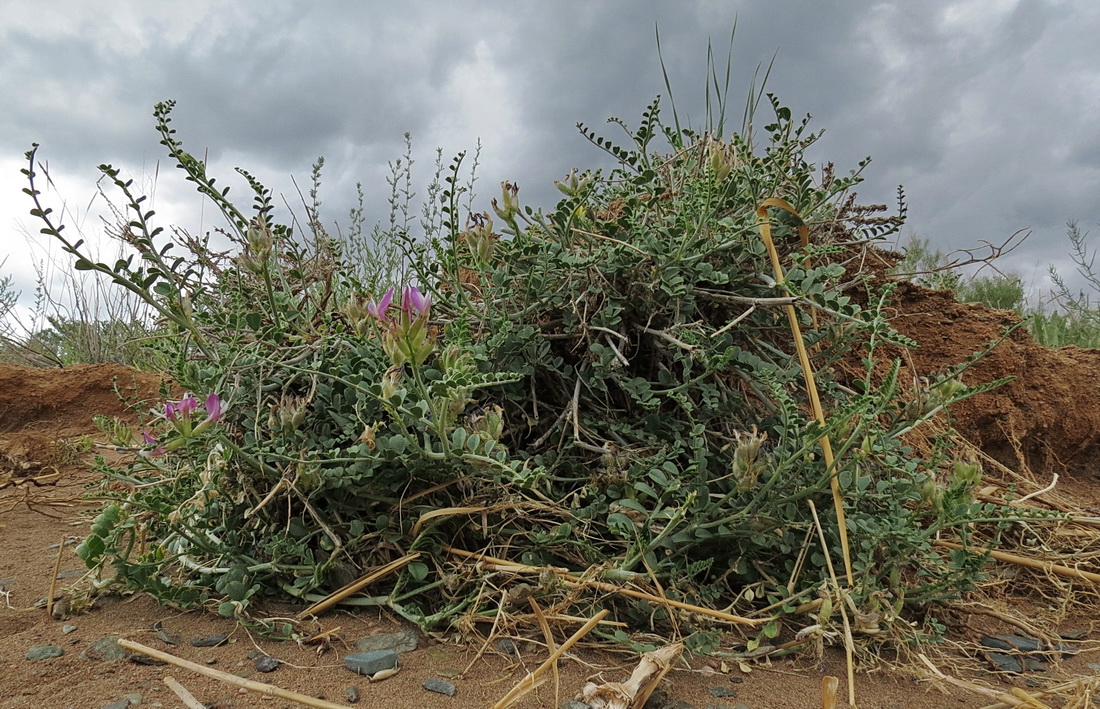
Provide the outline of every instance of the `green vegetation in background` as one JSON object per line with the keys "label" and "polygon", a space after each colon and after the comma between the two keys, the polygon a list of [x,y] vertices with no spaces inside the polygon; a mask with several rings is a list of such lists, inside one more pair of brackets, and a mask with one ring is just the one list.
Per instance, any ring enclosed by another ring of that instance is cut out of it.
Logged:
{"label": "green vegetation in background", "polygon": [[985,268],[972,276],[965,276],[960,269],[952,265],[951,255],[932,247],[929,241],[913,234],[903,246],[904,256],[893,272],[902,275],[925,287],[953,291],[960,302],[980,303],[993,308],[1015,311],[1026,320],[1026,327],[1039,343],[1049,347],[1076,346],[1088,348],[1100,348],[1100,309],[1095,300],[1095,294],[1100,293],[1100,279],[1093,269],[1094,255],[1088,251],[1087,233],[1082,232],[1074,221],[1067,225],[1072,258],[1088,290],[1072,291],[1062,277],[1052,265],[1049,272],[1055,288],[1047,298],[1034,299],[1030,297],[1032,289],[1019,274],[995,271],[989,276]]}

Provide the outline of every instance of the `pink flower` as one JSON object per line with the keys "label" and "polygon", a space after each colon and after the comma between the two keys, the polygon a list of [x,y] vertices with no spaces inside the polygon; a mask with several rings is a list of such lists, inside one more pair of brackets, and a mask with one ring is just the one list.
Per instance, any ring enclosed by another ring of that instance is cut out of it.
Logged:
{"label": "pink flower", "polygon": [[158,440],[153,438],[146,430],[142,430],[143,441],[149,446],[153,446],[155,450],[149,451],[140,451],[139,454],[146,457],[154,457],[162,455],[166,452],[166,448],[164,446],[160,446]]}
{"label": "pink flower", "polygon": [[198,401],[192,394],[187,393],[179,402],[167,402],[165,406],[165,415],[167,419],[174,422],[181,420],[185,422],[190,421],[191,416],[198,406]]}
{"label": "pink flower", "polygon": [[410,318],[422,317],[427,318],[430,310],[431,302],[431,296],[422,294],[416,286],[405,286],[402,297],[402,309],[407,313]]}
{"label": "pink flower", "polygon": [[216,394],[211,392],[206,399],[205,403],[205,407],[207,414],[207,421],[211,423],[217,422],[221,417],[223,412],[221,398]]}
{"label": "pink flower", "polygon": [[386,323],[390,322],[390,317],[386,315],[393,298],[395,289],[391,287],[377,302],[371,301],[367,303],[367,309],[369,313],[380,321]]}

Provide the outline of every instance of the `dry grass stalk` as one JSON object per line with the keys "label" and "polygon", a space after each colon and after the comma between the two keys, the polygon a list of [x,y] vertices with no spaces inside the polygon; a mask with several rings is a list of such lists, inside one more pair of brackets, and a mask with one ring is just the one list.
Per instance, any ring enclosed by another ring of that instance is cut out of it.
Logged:
{"label": "dry grass stalk", "polygon": [[317,614],[364,588],[370,584],[398,570],[419,557],[420,552],[412,552],[383,566],[376,570],[365,575],[359,579],[344,586],[323,599],[301,611],[294,617],[298,620]]}
{"label": "dry grass stalk", "polygon": [[826,563],[828,572],[838,599],[837,605],[841,614],[844,631],[844,640],[847,674],[849,703],[852,708],[856,708],[855,693],[854,644],[846,606],[847,596],[846,590],[841,588],[833,566],[831,556],[817,512],[815,504],[812,500],[807,500],[812,515]]}
{"label": "dry grass stalk", "polygon": [[[795,208],[783,199],[771,198],[764,200],[756,210],[761,237],[766,246],[777,282],[783,284],[784,274],[772,237],[768,207],[784,209],[798,219],[800,223],[798,230],[803,247],[808,246],[809,241],[808,230]],[[826,421],[810,360],[801,331],[796,310],[793,305],[787,304],[786,310],[813,414],[818,423],[825,427]],[[843,497],[840,490],[838,475],[831,475],[830,484],[843,556],[847,585],[851,586],[854,579],[848,539]],[[823,460],[828,470],[834,469],[834,458],[830,438],[823,435],[819,442],[822,450]],[[816,311],[812,311],[813,325],[818,326]]]}
{"label": "dry grass stalk", "polygon": [[[547,648],[552,656],[556,651],[553,635],[546,618],[534,597],[528,597],[528,601],[544,636]],[[555,698],[554,702],[554,706],[560,705],[560,678],[558,665],[555,662],[551,669],[553,674]]]}
{"label": "dry grass stalk", "polygon": [[215,669],[185,660],[169,653],[163,652],[126,639],[121,639],[117,642],[121,647],[141,653],[176,666],[262,695],[284,699],[317,709],[353,709],[346,705],[338,704],[279,688],[275,686],[249,680]]}
{"label": "dry grass stalk", "polygon": [[529,674],[522,680],[503,698],[493,705],[492,709],[506,709],[514,704],[521,698],[540,685],[545,680],[541,677],[549,668],[555,666],[559,658],[577,642],[591,631],[610,611],[604,609],[599,612],[567,640],[541,665]]}
{"label": "dry grass stalk", "polygon": [[608,593],[623,595],[661,605],[669,606],[735,624],[756,625],[764,621],[760,619],[752,619],[678,601],[612,584],[579,577],[566,570],[555,567],[536,567],[520,564],[478,553],[445,546],[444,550],[455,555],[478,560],[486,566],[495,570],[514,573],[539,574],[549,570],[556,574],[566,586],[573,588],[589,588]]}
{"label": "dry grass stalk", "polygon": [[57,579],[60,571],[61,561],[65,547],[65,543],[67,538],[63,536],[58,547],[58,551],[50,581],[47,599],[47,615],[53,618],[54,603]]}
{"label": "dry grass stalk", "polygon": [[172,690],[189,709],[206,709],[206,706],[197,700],[189,690],[188,690],[173,677],[169,675],[163,678],[164,683]]}
{"label": "dry grass stalk", "polygon": [[965,547],[960,544],[936,539],[935,544],[942,547],[960,550],[965,549],[978,554],[988,553],[992,558],[1024,567],[1068,577],[1089,581],[1095,583],[1100,583],[1100,574],[1081,570],[1047,561],[1036,560],[1005,552],[997,551],[978,546]]}
{"label": "dry grass stalk", "polygon": [[996,700],[1004,706],[1023,709],[1053,709],[1048,705],[1042,702],[1037,698],[1017,688],[1012,690],[1012,694],[1007,694],[983,687],[968,681],[946,675],[942,672],[922,653],[917,653],[919,658],[928,668],[936,678],[955,686]]}
{"label": "dry grass stalk", "polygon": [[836,709],[837,703],[837,698],[839,679],[833,676],[824,676],[822,683],[822,705],[823,709]]}
{"label": "dry grass stalk", "polygon": [[625,683],[609,682],[599,685],[590,682],[584,686],[579,696],[580,700],[594,709],[641,709],[657,687],[661,680],[670,670],[673,662],[683,650],[683,643],[677,642],[654,651],[645,653],[629,679]]}
{"label": "dry grass stalk", "polygon": [[[1072,691],[1072,702],[1064,705],[1062,709],[1088,709],[1092,706],[1091,699],[1097,680],[1096,676],[1089,678],[1079,678],[1044,690],[1038,693],[1047,696],[1060,696]],[[981,709],[1011,709],[1012,705],[1002,702],[987,705]]]}

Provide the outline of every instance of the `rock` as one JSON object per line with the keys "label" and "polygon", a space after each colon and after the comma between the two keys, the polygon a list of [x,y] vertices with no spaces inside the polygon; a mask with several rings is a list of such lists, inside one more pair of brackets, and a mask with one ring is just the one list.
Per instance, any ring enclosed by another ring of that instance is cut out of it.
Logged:
{"label": "rock", "polygon": [[663,690],[656,690],[650,697],[644,705],[644,709],[696,709],[692,705],[685,702],[671,700]]}
{"label": "rock", "polygon": [[64,634],[69,634],[77,630],[77,626],[69,624],[64,624],[61,629]]}
{"label": "rock", "polygon": [[1048,668],[1046,663],[1034,657],[1026,655],[1011,655],[993,651],[984,653],[987,659],[997,670],[1018,674],[1028,671],[1044,671]]}
{"label": "rock", "polygon": [[509,638],[500,638],[494,642],[494,646],[501,652],[510,655],[518,654],[518,649],[514,641]]}
{"label": "rock", "polygon": [[63,656],[64,650],[59,647],[52,645],[46,645],[44,646],[33,646],[29,648],[25,655],[25,659],[29,661],[37,661]]}
{"label": "rock", "polygon": [[572,699],[563,701],[559,705],[559,709],[592,709],[588,704]]}
{"label": "rock", "polygon": [[417,650],[420,636],[418,632],[409,628],[404,628],[396,632],[373,635],[362,638],[356,644],[358,650],[363,653],[384,650],[391,650],[398,653],[411,652]]}
{"label": "rock", "polygon": [[143,699],[143,695],[139,693],[129,693],[122,695],[122,699],[129,701],[131,705],[138,705],[142,704]]}
{"label": "rock", "polygon": [[227,641],[228,637],[226,634],[210,635],[204,638],[194,637],[190,638],[190,644],[195,647],[215,647],[223,644]]}
{"label": "rock", "polygon": [[253,666],[258,672],[265,673],[274,672],[279,666],[281,662],[275,658],[266,655],[262,655],[254,659]]}
{"label": "rock", "polygon": [[353,704],[358,703],[360,696],[358,689],[354,686],[349,686],[346,691],[346,694],[348,702]]}
{"label": "rock", "polygon": [[134,653],[129,656],[129,661],[134,664],[146,666],[162,666],[167,664],[166,662],[140,653]]}
{"label": "rock", "polygon": [[1018,635],[994,635],[981,637],[980,644],[986,647],[1013,652],[1020,652],[1032,654],[1040,654],[1052,652],[1059,652],[1066,658],[1076,653],[1076,649],[1064,643],[1059,643],[1053,646],[1037,638]]}
{"label": "rock", "polygon": [[443,694],[450,697],[454,696],[457,690],[456,686],[452,683],[447,681],[434,678],[429,678],[423,681],[422,686],[429,691]]}
{"label": "rock", "polygon": [[155,637],[166,644],[173,646],[177,645],[181,642],[181,638],[179,636],[171,634],[164,630],[160,630],[156,633]]}
{"label": "rock", "polygon": [[114,702],[110,704],[103,706],[102,709],[126,709],[131,706],[131,702],[127,699],[123,699]]}
{"label": "rock", "polygon": [[93,661],[117,661],[126,659],[128,655],[127,651],[121,647],[118,643],[119,638],[114,635],[98,640],[80,654],[81,658]]}
{"label": "rock", "polygon": [[722,687],[716,687],[708,690],[708,693],[717,698],[729,698],[737,696],[737,691]]}
{"label": "rock", "polygon": [[346,668],[361,675],[372,676],[384,670],[396,669],[398,664],[398,653],[391,649],[352,653],[345,656],[344,663]]}

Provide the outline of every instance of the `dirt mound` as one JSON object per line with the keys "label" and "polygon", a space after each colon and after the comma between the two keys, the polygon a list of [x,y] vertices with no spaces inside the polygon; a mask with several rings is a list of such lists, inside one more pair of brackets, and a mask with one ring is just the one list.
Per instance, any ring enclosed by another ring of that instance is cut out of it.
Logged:
{"label": "dirt mound", "polygon": [[[1100,409],[1097,405],[1097,388],[1100,383],[1100,350],[1086,350],[1075,347],[1052,349],[1038,345],[1022,326],[963,376],[965,383],[974,384],[1011,376],[1016,379],[993,391],[959,403],[952,410],[954,424],[960,433],[984,452],[1011,469],[1067,473],[1089,483],[1096,479],[1095,458],[1100,451]],[[921,346],[910,352],[910,372],[915,375],[925,375],[945,370],[1000,337],[1006,328],[1021,322],[1016,313],[957,302],[951,292],[930,290],[904,283],[895,298],[893,325],[900,332],[916,340]]]}
{"label": "dirt mound", "polygon": [[143,372],[115,364],[81,365],[52,369],[40,369],[0,363],[0,434],[26,430],[37,430],[57,435],[77,435],[94,433],[96,429],[92,421],[94,415],[129,417],[128,405],[143,407],[160,398],[158,391],[163,379],[161,375]]}

